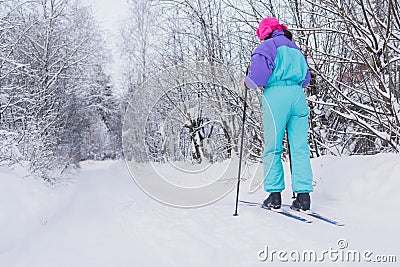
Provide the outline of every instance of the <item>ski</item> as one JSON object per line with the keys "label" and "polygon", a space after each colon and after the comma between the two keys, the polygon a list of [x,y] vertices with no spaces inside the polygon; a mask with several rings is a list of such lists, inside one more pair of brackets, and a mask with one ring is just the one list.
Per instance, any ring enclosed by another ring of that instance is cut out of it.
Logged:
{"label": "ski", "polygon": [[247,201],[239,200],[239,204],[240,203],[251,206],[256,206],[264,209],[270,211],[283,215],[289,218],[290,218],[306,223],[312,223],[312,221],[302,217],[296,215],[288,211],[281,209],[270,209],[266,207],[263,206],[262,203]]}
{"label": "ski", "polygon": [[329,218],[324,216],[317,212],[311,210],[307,211],[292,209],[291,206],[292,205],[284,204],[281,206],[288,207],[295,211],[301,213],[301,214],[305,214],[312,217],[337,226],[344,226],[344,224]]}

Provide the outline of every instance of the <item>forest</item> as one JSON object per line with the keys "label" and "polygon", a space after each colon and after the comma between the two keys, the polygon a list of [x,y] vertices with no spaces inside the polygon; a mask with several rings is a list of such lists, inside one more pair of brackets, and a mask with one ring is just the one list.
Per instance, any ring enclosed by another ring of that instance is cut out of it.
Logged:
{"label": "forest", "polygon": [[[125,159],[140,162],[189,161],[198,164],[205,161],[212,163],[229,158],[239,150],[244,89],[241,84],[253,50],[259,43],[254,32],[262,18],[273,16],[286,25],[293,34],[294,40],[306,56],[312,76],[312,81],[305,91],[310,109],[309,143],[312,157],[327,155],[367,155],[385,152],[400,152],[400,3],[392,0],[283,0],[279,1],[229,0],[128,0],[129,16],[120,24],[119,55],[122,61],[122,83],[116,83],[105,70],[112,53],[105,48],[106,39],[93,15],[91,7],[79,1],[57,0],[0,0],[0,164],[26,164],[33,174],[51,183],[56,183],[61,175],[79,167],[80,162],[87,160]],[[259,100],[261,91],[254,90],[249,92],[247,116],[245,127],[246,145],[246,161],[259,161],[263,147]]]}

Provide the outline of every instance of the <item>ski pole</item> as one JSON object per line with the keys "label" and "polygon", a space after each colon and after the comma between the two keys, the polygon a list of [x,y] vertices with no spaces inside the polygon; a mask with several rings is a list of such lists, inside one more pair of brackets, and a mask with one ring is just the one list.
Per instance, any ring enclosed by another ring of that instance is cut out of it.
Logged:
{"label": "ski pole", "polygon": [[245,88],[245,93],[243,105],[244,105],[243,111],[242,124],[241,142],[240,147],[239,159],[238,174],[237,186],[236,199],[235,214],[234,212],[233,216],[238,216],[238,208],[239,194],[240,182],[241,170],[241,166],[243,150],[244,133],[245,129],[246,110],[247,106],[247,93],[248,89],[245,83],[244,82]]}
{"label": "ski pole", "polygon": [[[290,145],[289,140],[288,133],[286,130],[286,135],[287,145],[289,158],[289,162],[290,172],[292,176],[292,161],[291,156]],[[296,197],[296,196],[295,192],[292,192],[292,199],[295,199]]]}

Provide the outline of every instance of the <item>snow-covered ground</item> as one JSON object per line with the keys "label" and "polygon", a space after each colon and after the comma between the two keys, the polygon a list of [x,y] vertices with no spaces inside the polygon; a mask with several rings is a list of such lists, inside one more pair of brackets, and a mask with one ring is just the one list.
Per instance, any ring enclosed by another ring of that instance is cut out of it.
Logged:
{"label": "snow-covered ground", "polygon": [[[105,266],[116,267],[149,266],[251,266],[290,265],[289,253],[296,251],[302,253],[306,250],[313,250],[320,255],[326,250],[346,251],[351,249],[363,252],[367,250],[372,252],[371,258],[380,255],[396,255],[397,263],[376,264],[370,263],[365,266],[396,266],[400,260],[400,231],[398,227],[400,199],[400,154],[383,154],[372,156],[334,157],[327,156],[312,160],[316,186],[312,198],[313,209],[344,222],[345,227],[336,227],[320,221],[306,224],[255,207],[239,206],[239,216],[233,218],[235,192],[211,205],[194,209],[182,209],[170,207],[153,200],[141,191],[131,178],[124,161],[84,162],[80,172],[70,185],[50,188],[39,181],[21,177],[25,174],[23,169],[0,168],[0,266],[9,267],[17,266],[30,267],[96,267]],[[271,257],[264,262],[258,260],[266,254],[260,253],[267,245],[269,252],[283,250],[288,253],[281,258],[289,261],[282,263],[276,256],[271,263]],[[244,184],[241,193],[241,199],[262,201],[266,194],[260,190],[253,194],[246,193],[248,185]],[[333,264],[327,256],[321,266],[345,266],[354,264],[339,260]],[[290,203],[291,190],[285,190],[284,202]],[[345,250],[339,250],[337,243],[340,238],[342,243],[349,244]],[[304,266],[311,263],[295,263]]]}

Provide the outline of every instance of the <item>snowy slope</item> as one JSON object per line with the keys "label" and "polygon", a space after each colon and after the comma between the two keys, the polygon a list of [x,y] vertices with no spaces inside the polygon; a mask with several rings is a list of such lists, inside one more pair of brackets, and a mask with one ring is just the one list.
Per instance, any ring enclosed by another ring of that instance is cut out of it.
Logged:
{"label": "snowy slope", "polygon": [[[338,239],[346,239],[349,249],[368,250],[381,255],[397,255],[397,261],[400,261],[398,250],[400,246],[398,225],[400,198],[397,191],[400,186],[400,156],[395,154],[336,158],[327,156],[312,160],[316,186],[312,198],[312,208],[346,223],[345,227],[337,227],[317,221],[311,224],[304,224],[255,207],[239,206],[239,217],[233,217],[234,207],[234,192],[213,205],[195,209],[179,209],[166,206],[151,199],[139,189],[130,177],[124,162],[83,162],[80,174],[69,187],[50,188],[35,180],[18,178],[23,175],[23,170],[10,170],[5,167],[0,167],[0,199],[1,203],[0,226],[0,266],[36,267],[105,266],[121,267],[146,266],[280,266],[288,263],[258,261],[258,252],[266,247],[276,250],[315,250],[319,252],[325,249],[336,248]],[[241,192],[241,199],[260,201],[266,196],[260,189],[254,194],[246,193],[248,186],[244,185]],[[290,203],[290,190],[285,190],[284,202]],[[349,266],[354,264],[336,262],[335,266]],[[333,266],[324,261],[321,266]],[[295,264],[305,266],[310,263]]]}

